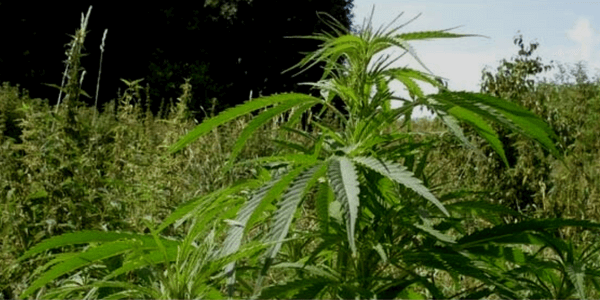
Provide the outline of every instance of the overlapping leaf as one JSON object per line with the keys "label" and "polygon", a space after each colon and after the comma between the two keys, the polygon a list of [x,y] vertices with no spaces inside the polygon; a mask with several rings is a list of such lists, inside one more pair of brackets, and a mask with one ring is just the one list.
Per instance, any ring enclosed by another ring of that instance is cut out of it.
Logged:
{"label": "overlapping leaf", "polygon": [[45,272],[39,277],[22,293],[20,297],[24,298],[30,295],[38,289],[55,279],[63,275],[73,271],[97,261],[111,257],[131,251],[135,247],[141,246],[141,242],[137,240],[124,240],[120,241],[109,242],[80,253],[76,256],[59,264],[56,265],[49,270]]}
{"label": "overlapping leaf", "polygon": [[302,113],[318,102],[315,99],[309,100],[299,97],[294,99],[289,100],[263,112],[252,120],[249,124],[246,125],[235,144],[230,155],[229,160],[230,164],[234,163],[236,158],[242,150],[247,141],[258,128],[276,116],[287,111],[300,104],[308,102],[312,106],[304,105],[300,108],[304,110],[298,113]]}
{"label": "overlapping leaf", "polygon": [[241,116],[246,115],[256,110],[277,104],[292,101],[298,104],[308,101],[320,102],[321,100],[309,95],[294,93],[288,93],[254,99],[245,103],[229,109],[212,118],[209,119],[200,124],[190,132],[183,137],[169,148],[169,153],[174,153],[182,149],[187,145],[208,133],[215,128],[232,120]]}
{"label": "overlapping leaf", "polygon": [[441,202],[430,192],[428,188],[424,186],[420,180],[414,177],[412,172],[411,172],[401,165],[372,157],[354,157],[353,160],[358,163],[381,174],[394,181],[409,188],[431,202],[441,210],[445,215],[449,215]]}
{"label": "overlapping leaf", "polygon": [[511,224],[500,225],[478,231],[463,237],[456,242],[460,247],[465,248],[476,246],[491,242],[500,243],[521,243],[521,240],[515,240],[514,238],[525,232],[541,231],[553,229],[569,226],[575,226],[589,229],[600,228],[600,223],[579,220],[559,219],[544,219],[540,220],[529,220]]}
{"label": "overlapping leaf", "polygon": [[359,194],[360,190],[357,173],[350,159],[346,157],[335,157],[330,160],[328,175],[332,189],[333,189],[337,199],[342,205],[345,215],[347,229],[348,239],[352,253],[356,253],[356,248],[354,235],[356,219],[358,215],[358,208],[360,203],[359,198]]}
{"label": "overlapping leaf", "polygon": [[[556,138],[556,134],[541,119],[531,112],[515,104],[502,99],[487,95],[465,92],[450,92],[445,91],[430,96],[445,106],[445,110],[449,112],[452,108],[457,107],[463,108],[460,110],[454,110],[454,115],[465,118],[465,120],[477,125],[475,128],[485,134],[483,137],[497,144],[493,136],[495,134],[487,129],[483,122],[473,118],[474,114],[507,127],[537,141],[552,153],[556,157],[560,159],[561,155],[555,146],[552,139]],[[470,116],[467,111],[472,112]],[[499,148],[496,144],[495,149]]]}
{"label": "overlapping leaf", "polygon": [[[306,169],[305,164],[297,167],[281,177],[266,184],[257,190],[251,198],[239,212],[228,233],[221,252],[223,256],[231,255],[236,252],[240,248],[243,236],[249,230],[257,216],[262,213],[269,203],[281,195],[289,185],[300,173]],[[232,262],[225,267],[225,271],[229,277],[230,295],[232,292],[232,287],[235,281],[235,262]]]}
{"label": "overlapping leaf", "polygon": [[270,248],[266,255],[268,259],[273,259],[277,254],[281,246],[281,241],[286,237],[293,218],[293,216],[299,204],[306,194],[317,181],[319,177],[325,174],[326,169],[326,165],[322,164],[317,164],[300,175],[288,189],[280,201],[278,210],[275,212],[273,224],[267,237],[267,241],[277,242],[274,246]]}

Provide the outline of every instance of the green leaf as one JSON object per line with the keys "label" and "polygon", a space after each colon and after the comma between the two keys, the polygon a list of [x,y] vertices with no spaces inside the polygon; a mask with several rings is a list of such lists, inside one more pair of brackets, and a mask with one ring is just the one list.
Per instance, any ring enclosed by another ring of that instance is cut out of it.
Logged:
{"label": "green leaf", "polygon": [[[229,160],[229,164],[231,165],[242,150],[246,142],[257,129],[276,116],[284,112],[289,110],[295,106],[307,102],[307,99],[298,97],[298,98],[289,100],[272,108],[265,111],[253,119],[243,130],[235,144],[230,155]],[[318,99],[314,98],[308,103],[313,105],[319,102]]]}
{"label": "green leaf", "polygon": [[408,91],[411,98],[415,99],[418,97],[424,97],[424,93],[420,87],[412,78],[403,76],[394,76],[394,78],[401,82],[406,88]]}
{"label": "green leaf", "polygon": [[[503,217],[507,215],[518,217],[522,217],[524,215],[503,205],[498,205],[485,201],[462,201],[460,202],[456,202],[445,206],[450,212],[454,212],[462,214],[471,215],[482,218],[490,223],[495,225],[504,223]],[[445,197],[443,196],[439,198],[443,201]]]}
{"label": "green leaf", "polygon": [[345,215],[348,238],[351,250],[354,256],[356,253],[356,248],[354,236],[356,219],[358,215],[359,199],[359,186],[358,177],[351,160],[346,157],[335,157],[330,160],[328,175],[332,189],[333,189],[337,199],[342,205]]}
{"label": "green leaf", "polygon": [[45,272],[36,280],[21,294],[20,298],[24,298],[30,295],[38,289],[55,279],[67,273],[71,272],[96,261],[104,259],[130,251],[141,244],[140,241],[134,240],[128,240],[124,241],[117,241],[104,244],[81,253],[75,257],[61,263],[53,267],[48,271]]}
{"label": "green leaf", "polygon": [[195,212],[219,205],[224,205],[229,201],[222,196],[231,196],[243,190],[256,188],[263,182],[259,180],[252,180],[243,182],[230,187],[218,190],[209,194],[189,201],[181,205],[166,218],[163,221],[157,229],[158,233],[162,231],[170,225],[176,222],[180,222],[192,216]]}
{"label": "green leaf", "polygon": [[[246,225],[252,214],[260,204],[263,199],[266,195],[268,191],[272,188],[276,181],[272,180],[254,192],[250,200],[239,210],[236,219],[236,223],[240,225],[232,225],[228,232],[221,251],[221,256],[226,256],[235,253],[240,247],[244,232],[244,228]],[[234,273],[235,263],[233,262],[225,266],[225,271],[232,279],[231,281],[234,281]],[[234,282],[230,282],[230,286]]]}
{"label": "green leaf", "polygon": [[431,97],[443,104],[449,106],[446,110],[450,110],[452,107],[457,106],[507,127],[528,137],[535,140],[551,152],[556,158],[563,158],[556,148],[551,138],[556,138],[556,135],[544,121],[531,112],[511,102],[491,96],[482,94],[463,92],[452,92],[444,91]]}
{"label": "green leaf", "polygon": [[492,148],[501,158],[504,163],[508,168],[508,161],[505,154],[502,143],[499,138],[497,132],[483,119],[478,115],[466,109],[459,107],[454,107],[448,110],[448,114],[449,113],[458,119],[464,121],[473,127],[479,135],[485,139],[489,143]]}
{"label": "green leaf", "polygon": [[[78,244],[110,242],[125,239],[133,239],[140,240],[145,246],[150,247],[155,246],[153,237],[149,235],[144,235],[128,233],[109,232],[86,230],[78,232],[65,234],[47,239],[28,250],[19,258],[19,262],[36,254],[41,253],[47,250],[59,247]],[[162,242],[172,245],[177,243],[174,241],[167,240]]]}
{"label": "green leaf", "polygon": [[316,162],[316,158],[312,155],[300,154],[288,154],[281,156],[275,156],[261,157],[259,158],[246,160],[242,162],[238,163],[238,165],[258,164],[264,166],[270,166],[278,164],[282,165],[303,164],[310,164]]}
{"label": "green leaf", "polygon": [[325,234],[329,232],[329,204],[334,200],[334,196],[333,191],[330,186],[325,181],[319,184],[315,201],[315,207],[317,215],[319,220],[321,232]]}
{"label": "green leaf", "polygon": [[272,142],[276,144],[280,145],[286,148],[295,150],[296,151],[302,153],[307,154],[311,153],[311,149],[310,149],[305,145],[298,143],[291,142],[287,140],[285,140],[273,139]]}
{"label": "green leaf", "polygon": [[396,37],[390,37],[389,39],[392,44],[407,51],[421,66],[431,74],[433,74],[433,72],[428,68],[425,65],[420,59],[417,55],[417,54],[413,47],[404,39],[399,36],[394,36]]}
{"label": "green leaf", "polygon": [[46,198],[48,197],[48,193],[42,188],[43,189],[38,190],[35,192],[28,195],[27,198],[29,200],[34,200]]}
{"label": "green leaf", "polygon": [[415,32],[399,34],[398,37],[402,39],[407,41],[412,40],[422,40],[438,38],[456,38],[476,36],[485,37],[481,35],[471,34],[458,34],[446,32],[456,28],[452,28],[448,29],[435,31],[427,31]]}
{"label": "green leaf", "polygon": [[[280,178],[269,182],[259,189],[238,213],[235,224],[229,230],[221,251],[221,255],[225,256],[233,254],[240,248],[242,239],[244,235],[252,225],[254,220],[258,217],[271,202],[280,196],[289,185],[307,166],[301,165]],[[231,293],[235,279],[235,261],[225,266],[225,272],[229,277],[228,285]]]}
{"label": "green leaf", "polygon": [[267,241],[276,242],[274,246],[269,249],[266,255],[270,260],[274,259],[281,246],[281,241],[286,237],[293,218],[293,216],[298,206],[306,194],[312,187],[317,182],[318,178],[324,175],[327,167],[325,164],[318,164],[309,169],[301,174],[288,189],[282,198],[283,200],[279,203],[279,207],[274,216],[274,220],[270,231],[267,236]]}
{"label": "green leaf", "polygon": [[389,162],[372,157],[354,157],[353,160],[358,163],[396,182],[409,188],[434,204],[447,216],[449,216],[449,214],[441,202],[430,192],[428,188],[423,185],[421,181],[413,176],[413,173],[408,170],[400,164]]}
{"label": "green leaf", "polygon": [[166,248],[162,242],[156,230],[154,230],[152,225],[149,221],[144,219],[144,223],[151,232],[152,236],[153,237],[158,249],[163,256],[164,261],[168,263],[169,259],[168,254]]}
{"label": "green leaf", "polygon": [[129,295],[129,297],[134,298],[142,298],[141,295],[151,298],[158,299],[162,296],[158,291],[154,289],[126,282],[116,281],[98,281],[91,284],[90,286],[101,288],[103,287],[108,288],[114,288],[127,289],[121,292],[110,295],[106,298],[113,299],[124,299],[117,296]]}
{"label": "green leaf", "polygon": [[325,278],[320,277],[312,278],[306,278],[289,281],[282,284],[279,284],[267,287],[263,289],[258,299],[312,299],[303,297],[299,298],[296,296],[303,291],[313,291],[315,295],[323,289],[328,282]]}
{"label": "green leaf", "polygon": [[[405,81],[411,80],[414,84],[413,78],[414,79],[428,83],[438,88],[444,88],[444,86],[438,81],[429,74],[412,69],[408,68],[395,68],[384,71],[384,74],[389,76],[400,81],[406,85]],[[424,97],[425,96],[418,85],[415,93],[413,90],[413,94],[420,97]]]}
{"label": "green leaf", "polygon": [[308,102],[308,103],[298,107],[298,108],[294,109],[292,114],[290,116],[285,124],[280,127],[292,127],[300,121],[303,114],[309,109],[314,106],[314,103]]}
{"label": "green leaf", "polygon": [[378,243],[372,247],[377,252],[381,259],[384,265],[388,263],[388,258],[386,253],[381,243]]}
{"label": "green leaf", "polygon": [[174,153],[182,149],[189,144],[204,135],[208,133],[215,128],[236,118],[250,113],[254,111],[268,106],[290,101],[301,102],[300,100],[305,101],[313,101],[320,102],[321,100],[309,95],[293,93],[288,93],[254,99],[243,104],[229,109],[212,118],[209,119],[200,124],[193,130],[187,134],[169,148],[169,153]]}
{"label": "green leaf", "polygon": [[476,151],[479,155],[483,157],[483,153],[472,144],[467,138],[464,134],[464,132],[459,123],[457,119],[453,116],[444,111],[441,111],[434,109],[434,111],[438,116],[441,120],[456,137],[466,146],[471,150]]}
{"label": "green leaf", "polygon": [[380,288],[380,291],[377,292],[377,299],[406,299],[407,290],[409,290],[409,294],[414,289],[410,286],[416,283],[418,284],[419,280],[412,278],[410,279],[398,280],[394,280],[394,281]]}
{"label": "green leaf", "polygon": [[244,233],[247,233],[253,225],[255,221],[268,205],[272,203],[275,200],[280,198],[291,183],[296,178],[307,168],[312,165],[300,165],[297,166],[286,174],[281,176],[281,177],[265,195],[261,201],[259,205],[252,213],[245,225]]}
{"label": "green leaf", "polygon": [[523,243],[519,240],[511,241],[511,238],[519,236],[522,232],[540,231],[549,230],[563,227],[572,226],[582,227],[587,229],[594,228],[600,228],[600,224],[588,221],[561,219],[545,219],[541,220],[529,220],[512,224],[499,225],[491,228],[481,230],[469,235],[463,237],[457,241],[460,248],[468,248],[492,242],[517,243]]}
{"label": "green leaf", "polygon": [[435,229],[430,226],[425,225],[415,224],[414,226],[419,229],[425,232],[443,242],[448,243],[456,243],[456,241],[452,237],[445,234]]}
{"label": "green leaf", "polygon": [[326,168],[325,164],[316,165],[302,173],[290,186],[283,196],[278,208],[274,215],[274,220],[271,228],[265,240],[276,243],[269,249],[265,255],[265,261],[256,283],[257,288],[261,288],[263,279],[280,249],[283,241],[287,235],[295,212],[298,206],[306,194],[317,181],[319,177],[325,174]]}
{"label": "green leaf", "polygon": [[272,268],[277,269],[283,269],[288,268],[300,270],[305,272],[311,276],[321,277],[325,280],[333,282],[338,282],[342,280],[341,274],[325,265],[316,266],[306,265],[302,263],[298,263],[294,262],[290,263],[284,262],[273,266]]}
{"label": "green leaf", "polygon": [[[158,250],[151,251],[147,253],[136,255],[130,259],[123,262],[122,266],[116,269],[109,274],[104,277],[104,280],[108,280],[137,269],[150,265],[155,265],[161,263],[173,261],[177,258],[178,247],[167,247],[166,250],[166,256],[162,251]],[[165,257],[168,259],[165,261]]]}

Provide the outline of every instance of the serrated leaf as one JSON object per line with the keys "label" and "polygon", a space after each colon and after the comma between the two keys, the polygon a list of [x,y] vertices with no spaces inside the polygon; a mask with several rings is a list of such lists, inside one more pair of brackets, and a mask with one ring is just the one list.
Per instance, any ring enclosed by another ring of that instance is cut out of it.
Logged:
{"label": "serrated leaf", "polygon": [[[301,165],[279,178],[269,182],[259,189],[238,213],[236,221],[243,226],[232,226],[228,232],[221,251],[221,255],[225,256],[233,254],[240,248],[242,239],[252,225],[254,221],[274,199],[280,196],[289,185],[307,166]],[[228,284],[230,291],[230,295],[234,291],[232,290],[235,280],[235,261],[225,266],[225,272],[230,278]]]}
{"label": "serrated leaf", "polygon": [[326,170],[326,164],[318,164],[309,169],[301,174],[288,189],[280,201],[278,210],[274,214],[272,227],[267,236],[267,241],[278,243],[269,249],[266,255],[269,259],[273,259],[278,252],[281,246],[281,241],[286,237],[293,218],[293,216],[299,204],[306,194],[317,181],[319,177],[324,175]]}
{"label": "serrated leaf", "polygon": [[328,183],[323,182],[319,184],[315,200],[315,208],[317,216],[319,220],[321,232],[325,234],[329,232],[329,204],[334,200],[334,196],[333,191],[330,187]]}
{"label": "serrated leaf", "polygon": [[[160,298],[161,294],[157,290],[139,285],[126,282],[116,281],[97,281],[89,285],[91,286],[101,288],[101,287],[112,288],[116,288],[127,289],[123,293],[136,295],[138,296],[133,298],[139,298],[142,294],[150,297],[156,299]],[[117,294],[111,299],[123,299],[117,297]]]}
{"label": "serrated leaf", "polygon": [[464,92],[452,92],[445,91],[430,96],[444,105],[450,105],[449,109],[454,106],[458,106],[522,134],[536,141],[551,152],[556,158],[562,158],[561,154],[556,148],[551,138],[556,138],[556,135],[544,121],[531,112],[511,102],[495,97],[483,94]]}
{"label": "serrated leaf", "polygon": [[579,262],[575,262],[573,263],[569,263],[565,266],[569,279],[574,286],[577,292],[577,296],[581,299],[587,299],[585,288],[585,267]]}
{"label": "serrated leaf", "polygon": [[309,95],[294,93],[286,93],[288,94],[283,94],[253,99],[245,103],[229,109],[212,118],[209,119],[200,124],[190,132],[183,137],[169,148],[169,153],[174,153],[182,149],[189,144],[204,135],[208,133],[215,128],[236,118],[250,113],[254,111],[268,106],[291,101],[315,101],[320,102],[321,100]]}
{"label": "serrated leaf", "polygon": [[[235,221],[242,225],[240,226],[232,226],[228,232],[221,251],[221,256],[226,256],[235,253],[240,247],[244,232],[245,226],[254,211],[258,207],[268,191],[272,188],[276,181],[274,179],[258,189],[246,203],[238,213]],[[232,285],[234,281],[234,272],[235,262],[232,262],[225,267],[225,271],[232,279],[228,285]]]}
{"label": "serrated leaf", "polygon": [[449,113],[458,119],[464,121],[473,127],[479,135],[485,139],[489,143],[492,148],[501,158],[504,163],[508,168],[508,161],[505,154],[502,143],[499,138],[497,132],[486,122],[481,117],[474,113],[468,110],[464,109],[460,107],[454,107],[447,111]]}
{"label": "serrated leaf", "polygon": [[451,237],[429,226],[417,224],[413,225],[423,231],[436,238],[441,241],[448,243],[456,243],[456,241]]}
{"label": "serrated leaf", "polygon": [[[144,235],[128,233],[108,232],[100,231],[87,230],[78,232],[65,234],[42,241],[24,253],[18,260],[21,261],[39,253],[43,252],[47,250],[64,246],[91,243],[95,242],[97,243],[110,242],[125,239],[135,239],[141,241],[145,246],[150,247],[155,246],[154,239],[151,235]],[[164,240],[163,242],[167,245],[176,245],[177,241]]]}
{"label": "serrated leaf", "polygon": [[310,290],[317,293],[329,282],[320,276],[316,278],[306,278],[289,281],[282,284],[279,284],[267,287],[263,289],[258,299],[312,299],[303,297],[299,298],[296,295],[305,290]]}
{"label": "serrated leaf", "polygon": [[[109,274],[104,277],[104,280],[108,280],[137,269],[150,265],[154,265],[165,262],[165,256],[160,250],[154,250],[156,251],[151,251],[145,254],[135,256],[133,259],[127,260],[122,264],[122,266],[116,269]],[[174,261],[176,258],[178,249],[175,247],[169,247],[166,250],[167,263],[169,261]]]}
{"label": "serrated leaf", "polygon": [[484,36],[473,34],[458,34],[446,32],[455,28],[448,29],[435,31],[428,31],[414,32],[399,34],[398,37],[407,41],[412,40],[420,40],[440,38],[457,38],[474,36],[478,36],[482,37]]}
{"label": "serrated leaf", "polygon": [[[245,144],[255,131],[267,122],[272,119],[276,116],[281,114],[300,104],[307,102],[307,99],[299,97],[295,99],[291,99],[265,111],[260,114],[247,124],[243,130],[231,151],[229,158],[229,164],[231,165],[242,150]],[[313,104],[319,103],[313,99],[310,104],[315,105]]]}
{"label": "serrated leaf", "polygon": [[96,261],[104,259],[130,251],[141,244],[140,242],[135,240],[127,240],[125,241],[117,241],[103,244],[97,247],[92,248],[79,254],[75,257],[56,265],[49,270],[45,272],[37,279],[21,294],[20,298],[24,298],[30,295],[38,289],[55,279],[65,274],[76,270],[82,267],[90,264]]}
{"label": "serrated leaf", "polygon": [[407,51],[421,66],[431,74],[433,74],[433,72],[428,68],[425,65],[420,59],[417,54],[413,47],[404,39],[399,36],[394,36],[396,37],[390,37],[390,42],[394,45]]}
{"label": "serrated leaf", "polygon": [[466,137],[457,119],[453,116],[443,111],[434,110],[440,118],[441,120],[460,141],[471,150],[475,151],[479,151],[480,155],[483,155]]}
{"label": "serrated leaf", "polygon": [[360,193],[358,178],[356,171],[351,161],[346,157],[335,157],[330,160],[328,175],[332,189],[333,189],[337,200],[341,203],[345,215],[348,239],[352,253],[356,255],[356,248],[354,236],[356,219],[358,215],[358,208],[360,203],[359,198],[359,191]]}
{"label": "serrated leaf", "polygon": [[[541,220],[528,220],[512,224],[498,225],[491,228],[481,230],[469,235],[463,237],[456,241],[461,248],[468,248],[486,243],[503,241],[505,243],[512,243],[510,238],[518,236],[524,232],[537,231],[541,231],[553,229],[570,226],[574,226],[586,228],[600,228],[600,224],[588,221],[561,219],[545,219]],[[513,243],[521,243],[523,242],[519,240]]]}
{"label": "serrated leaf", "polygon": [[384,265],[388,263],[388,258],[386,253],[381,244],[382,243],[378,243],[372,247],[377,252],[381,259]]}
{"label": "serrated leaf", "polygon": [[[462,201],[446,205],[446,208],[450,210],[469,210],[480,211],[481,215],[485,216],[489,214],[494,215],[509,215],[518,217],[522,217],[522,214],[516,211],[506,207],[502,205],[498,205],[485,201]],[[440,197],[442,200],[446,197]]]}
{"label": "serrated leaf", "polygon": [[[401,81],[404,83],[404,79],[410,79],[411,81],[415,79],[421,81],[428,83],[433,86],[439,88],[445,88],[442,84],[432,77],[432,75],[408,68],[396,68],[390,69],[385,71],[384,74]],[[420,97],[424,97],[424,95],[419,87],[419,94],[414,94]]]}
{"label": "serrated leaf", "polygon": [[166,218],[162,222],[157,229],[158,233],[162,231],[170,225],[174,223],[180,223],[191,217],[194,214],[202,210],[207,210],[216,206],[226,205],[229,201],[228,197],[244,190],[257,188],[263,182],[260,180],[248,180],[250,181],[242,182],[230,187],[221,189],[204,196],[191,200],[181,205]]}
{"label": "serrated leaf", "polygon": [[301,263],[291,262],[293,263],[280,263],[272,267],[276,269],[288,268],[301,270],[312,276],[321,277],[327,280],[332,282],[341,281],[341,274],[329,267],[325,265],[316,266],[308,265]]}
{"label": "serrated leaf", "polygon": [[309,102],[309,103],[303,105],[294,110],[292,114],[290,116],[285,124],[280,127],[288,127],[288,128],[292,127],[300,121],[303,114],[309,109],[314,106],[314,104]]}
{"label": "serrated leaf", "polygon": [[286,148],[295,150],[301,153],[307,154],[311,153],[311,149],[302,144],[298,143],[291,142],[287,140],[272,139],[271,141],[276,144],[280,145]]}
{"label": "serrated leaf", "polygon": [[353,160],[358,163],[396,182],[409,188],[434,204],[447,216],[449,216],[449,214],[441,202],[430,192],[428,188],[423,185],[421,181],[412,175],[414,174],[399,164],[385,161],[386,160],[379,160],[373,157],[354,157]]}

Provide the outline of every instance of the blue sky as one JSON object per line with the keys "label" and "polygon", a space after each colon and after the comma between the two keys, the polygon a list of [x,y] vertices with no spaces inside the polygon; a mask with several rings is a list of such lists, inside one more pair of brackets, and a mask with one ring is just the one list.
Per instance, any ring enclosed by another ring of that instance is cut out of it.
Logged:
{"label": "blue sky", "polygon": [[[389,24],[399,13],[404,13],[394,24],[403,24],[421,13],[420,17],[398,31],[405,32],[446,29],[461,26],[451,31],[455,33],[484,35],[488,37],[467,37],[455,39],[437,39],[411,43],[419,57],[432,72],[449,80],[449,89],[456,90],[479,91],[482,69],[487,66],[495,70],[501,59],[509,59],[517,55],[518,47],[513,44],[514,37],[520,32],[523,36],[523,42],[528,46],[531,41],[539,42],[539,47],[534,53],[534,57],[540,57],[543,63],[548,64],[552,61],[570,65],[582,60],[586,64],[589,76],[593,78],[600,73],[600,1],[536,1],[532,0],[510,1],[408,1],[354,0],[354,23],[358,26],[370,15],[374,5],[373,24],[375,28]],[[395,64],[420,69],[414,60],[406,55]],[[541,75],[552,79],[556,70]],[[399,92],[402,96],[402,86],[398,86]]]}

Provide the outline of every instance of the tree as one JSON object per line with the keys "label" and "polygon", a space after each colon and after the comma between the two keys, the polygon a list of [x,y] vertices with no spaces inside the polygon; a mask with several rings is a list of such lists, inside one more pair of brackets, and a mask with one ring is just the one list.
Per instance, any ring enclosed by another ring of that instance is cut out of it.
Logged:
{"label": "tree", "polygon": [[59,84],[64,70],[64,44],[69,42],[68,34],[72,33],[79,20],[75,17],[93,5],[84,52],[90,54],[80,63],[88,72],[82,88],[93,96],[96,89],[95,77],[98,72],[99,48],[104,29],[108,28],[102,71],[102,80],[100,88],[100,105],[114,98],[118,88],[125,89],[120,79],[133,80],[145,78],[144,83],[149,83],[154,110],[158,110],[161,99],[175,99],[181,93],[179,86],[189,77],[194,96],[190,103],[192,111],[200,112],[200,106],[209,106],[213,98],[218,99],[217,110],[246,101],[251,90],[254,96],[286,91],[307,91],[308,87],[300,88],[297,83],[318,80],[318,72],[309,72],[298,77],[280,73],[298,61],[299,52],[314,48],[314,42],[286,39],[285,36],[306,35],[326,28],[315,12],[326,12],[340,19],[346,28],[350,28],[352,0],[308,1],[285,2],[270,0],[209,0],[174,4],[161,2],[146,3],[142,5],[122,4],[116,10],[112,4],[92,1],[64,7],[52,4],[41,4],[32,9],[27,5],[15,2],[1,4],[0,23],[4,28],[18,28],[7,32],[4,41],[14,47],[2,47],[0,55],[0,81],[11,81],[31,90],[32,97],[55,98],[49,93],[55,92],[41,83]]}

